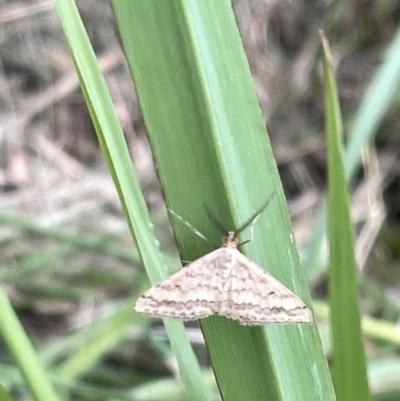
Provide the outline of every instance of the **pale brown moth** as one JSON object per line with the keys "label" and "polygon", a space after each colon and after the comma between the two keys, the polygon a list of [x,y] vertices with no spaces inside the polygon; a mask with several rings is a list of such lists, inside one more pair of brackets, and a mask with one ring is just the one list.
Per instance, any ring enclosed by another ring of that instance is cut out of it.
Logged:
{"label": "pale brown moth", "polygon": [[[239,244],[237,234],[249,226],[263,211],[268,205],[271,195],[268,200],[242,227],[235,231],[227,232],[223,239],[223,243],[221,247],[189,264],[174,274],[151,288],[139,298],[135,306],[137,312],[148,314],[155,317],[168,317],[177,318],[185,321],[201,319],[216,314],[238,321],[241,325],[261,325],[267,323],[311,323],[313,319],[310,310],[296,295],[256,263],[241,253],[237,248],[243,244]],[[221,228],[221,224],[211,215],[214,224]],[[195,230],[197,234],[205,238],[202,234]]]}

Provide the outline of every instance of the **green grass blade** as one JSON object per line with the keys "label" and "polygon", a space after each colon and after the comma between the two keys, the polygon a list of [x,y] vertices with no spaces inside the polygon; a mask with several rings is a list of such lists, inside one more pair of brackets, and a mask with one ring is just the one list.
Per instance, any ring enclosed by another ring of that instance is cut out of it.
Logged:
{"label": "green grass blade", "polygon": [[14,401],[14,399],[6,392],[4,388],[0,385],[0,401]]}
{"label": "green grass blade", "polygon": [[333,371],[334,383],[337,396],[339,401],[354,400],[361,400],[366,401],[370,399],[361,331],[358,299],[357,270],[355,260],[349,198],[345,170],[342,153],[342,124],[337,91],[330,59],[329,48],[326,39],[322,38],[323,42],[324,58],[326,125],[328,156],[328,227],[329,249],[329,296],[331,308],[331,321],[333,337]]}
{"label": "green grass blade", "polygon": [[[55,3],[79,77],[81,85],[96,131],[127,217],[128,223],[144,264],[148,269],[150,280],[154,283],[165,277],[166,271],[153,231],[137,179],[134,175],[132,163],[103,77],[99,68],[74,2],[67,0],[56,0]],[[187,338],[183,324],[177,321],[166,320],[165,323],[173,351],[177,358],[183,380],[189,399],[196,400],[208,400],[209,396],[207,389],[202,383],[202,378],[199,366]]]}
{"label": "green grass blade", "polygon": [[127,252],[126,248],[115,244],[115,239],[110,239],[110,235],[99,238],[93,235],[87,233],[83,234],[76,231],[63,229],[59,227],[53,227],[41,226],[28,217],[13,211],[14,212],[6,211],[0,211],[0,222],[11,226],[15,229],[17,229],[53,239],[56,239],[66,244],[69,244],[77,250],[91,250],[106,255],[113,256],[132,263],[137,263],[139,259],[135,250],[130,250]]}
{"label": "green grass blade", "polygon": [[[351,182],[360,165],[363,150],[376,134],[379,126],[385,114],[388,110],[399,86],[400,68],[400,27],[387,51],[382,65],[376,73],[374,78],[367,89],[362,102],[357,111],[350,127],[349,140],[345,150],[344,159],[346,171],[346,176]],[[313,236],[307,249],[304,259],[304,263],[310,275],[314,273],[318,259],[320,255],[326,232],[326,211],[322,205],[315,226]]]}
{"label": "green grass blade", "polygon": [[[243,249],[245,253],[268,269],[309,304],[306,286],[300,270],[280,182],[233,14],[230,1],[175,1],[171,2],[118,0],[113,3],[126,55],[131,68],[158,171],[168,206],[215,242],[220,243],[220,236],[208,221],[203,205],[207,205],[229,229],[239,227],[266,199],[276,189],[277,193],[270,205],[257,222],[254,231],[254,240]],[[201,324],[223,400],[334,400],[335,396],[315,326],[296,325],[290,326],[244,327],[222,317],[210,317]],[[193,260],[209,252],[210,248],[179,221],[171,219],[183,260]]]}
{"label": "green grass blade", "polygon": [[35,350],[25,333],[23,328],[16,315],[7,297],[2,288],[0,288],[0,331],[3,337],[5,343],[12,354],[35,400],[40,401],[57,401],[61,399],[55,392],[50,382],[39,361]]}
{"label": "green grass blade", "polygon": [[[361,322],[362,331],[364,335],[369,337],[377,342],[385,342],[391,345],[400,346],[400,338],[396,324],[383,320],[379,319],[375,319],[368,316],[363,316]],[[319,301],[313,301],[314,310],[317,316],[323,319],[328,320],[330,315],[330,310],[327,304]]]}
{"label": "green grass blade", "polygon": [[[100,360],[103,355],[117,345],[126,337],[126,333],[134,323],[134,318],[132,312],[136,299],[132,299],[121,307],[110,316],[103,319],[90,327],[89,332],[85,337],[85,346],[81,347],[82,340],[76,352],[72,353],[66,360],[57,370],[57,374],[64,379],[73,379],[85,373],[95,363]],[[80,341],[83,335],[81,333]]]}
{"label": "green grass blade", "polygon": [[385,55],[383,64],[377,72],[372,82],[366,91],[362,102],[354,117],[354,121],[351,125],[350,132],[349,141],[344,159],[347,178],[351,180],[360,164],[362,156],[362,151],[368,142],[370,142],[377,131],[380,123],[390,107],[392,100],[398,91],[400,75],[400,30],[399,28],[392,42]]}

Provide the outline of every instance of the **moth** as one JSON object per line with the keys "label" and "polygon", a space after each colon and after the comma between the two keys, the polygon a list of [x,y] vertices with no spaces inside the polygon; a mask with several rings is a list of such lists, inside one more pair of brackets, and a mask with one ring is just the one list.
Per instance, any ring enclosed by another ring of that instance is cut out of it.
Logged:
{"label": "moth", "polygon": [[[290,290],[255,262],[244,255],[237,248],[247,242],[239,243],[237,235],[255,221],[267,206],[273,193],[264,205],[244,224],[237,231],[226,231],[211,213],[207,211],[214,224],[224,231],[223,243],[221,247],[189,264],[171,276],[152,287],[139,298],[135,306],[135,311],[157,317],[169,317],[176,318],[186,321],[202,319],[212,315],[221,315],[237,321],[243,325],[261,325],[267,323],[312,323],[313,319],[310,309]],[[201,233],[194,229],[196,233],[205,238]]]}

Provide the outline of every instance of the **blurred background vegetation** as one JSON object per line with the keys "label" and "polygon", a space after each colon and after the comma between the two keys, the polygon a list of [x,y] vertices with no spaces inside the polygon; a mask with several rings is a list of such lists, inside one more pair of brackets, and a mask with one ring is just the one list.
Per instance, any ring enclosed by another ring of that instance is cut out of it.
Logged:
{"label": "blurred background vegetation", "polygon": [[[1,113],[0,172],[0,281],[43,361],[61,362],[88,335],[86,329],[97,321],[113,314],[128,297],[141,294],[146,286],[143,269],[133,245],[117,195],[98,143],[52,1],[3,1],[0,6],[0,109]],[[366,90],[374,78],[399,27],[400,5],[398,1],[356,0],[347,2],[303,1],[234,0],[233,5],[288,202],[297,243],[301,254],[312,237],[317,211],[324,196],[326,181],[326,158],[320,41],[318,30],[323,28],[331,44],[346,134],[356,111],[365,99]],[[363,153],[363,164],[352,182],[352,207],[358,267],[361,271],[361,303],[363,314],[395,325],[400,315],[399,137],[399,96],[396,92],[374,132],[373,140]],[[171,265],[180,266],[169,225],[163,199],[134,91],[116,31],[112,9],[107,1],[82,0],[77,3],[106,78],[162,249]],[[176,364],[170,357],[163,326],[156,322],[157,329],[144,337],[140,317],[127,314],[126,319],[136,320],[122,342],[110,339],[119,344],[82,372],[82,379],[75,388],[68,387],[76,399],[100,399],[96,394],[97,387],[122,390],[136,382],[140,385],[134,399],[177,399]],[[400,334],[389,336],[376,320],[367,320],[364,325],[371,388],[376,400],[400,400]],[[9,353],[0,341],[0,384],[6,387],[14,383],[14,394],[24,395],[22,381]],[[324,300],[327,294],[325,260],[322,256],[308,278],[312,296]],[[189,324],[189,335],[202,364],[208,366],[202,336],[196,324]],[[323,304],[316,303],[320,333],[329,358],[328,326]],[[380,95],[370,101],[380,105]]]}

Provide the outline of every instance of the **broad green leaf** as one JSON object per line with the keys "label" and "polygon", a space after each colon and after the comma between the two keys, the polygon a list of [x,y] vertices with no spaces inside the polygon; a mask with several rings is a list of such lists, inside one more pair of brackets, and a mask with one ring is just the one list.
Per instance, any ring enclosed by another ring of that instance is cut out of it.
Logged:
{"label": "broad green leaf", "polygon": [[[241,250],[266,268],[310,305],[310,300],[300,268],[281,185],[232,10],[228,0],[149,1],[115,0],[113,4],[126,54],[131,69],[159,176],[168,206],[215,243],[221,243],[221,236],[209,222],[204,209],[206,204],[228,230],[236,228],[258,209],[275,189],[276,195],[254,227],[254,240]],[[315,325],[268,325],[264,327],[245,327],[223,317],[211,317],[202,321],[201,325],[221,395],[224,400],[334,400],[335,396]],[[194,235],[182,222],[171,219],[182,259],[193,260],[211,251],[210,246]],[[250,232],[245,232],[242,239],[249,238]]]}

